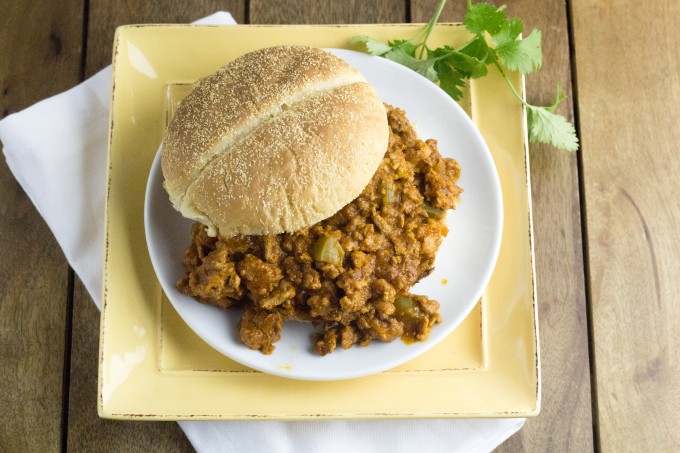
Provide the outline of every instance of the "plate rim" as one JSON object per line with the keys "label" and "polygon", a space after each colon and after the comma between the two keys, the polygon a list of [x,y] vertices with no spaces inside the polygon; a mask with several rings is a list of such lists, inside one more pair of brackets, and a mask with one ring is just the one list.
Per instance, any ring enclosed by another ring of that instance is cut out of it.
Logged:
{"label": "plate rim", "polygon": [[[167,287],[168,283],[162,274],[162,258],[156,248],[157,232],[153,231],[151,212],[158,200],[154,198],[159,178],[162,143],[157,151],[150,169],[144,197],[144,223],[147,247],[155,273],[168,299],[185,323],[204,341],[219,352],[232,360],[259,371],[286,378],[314,381],[326,381],[352,379],[382,372],[401,365],[423,354],[441,342],[463,322],[481,298],[495,268],[497,262],[503,230],[503,203],[499,177],[490,150],[476,126],[460,106],[442,92],[431,90],[458,116],[449,121],[462,122],[465,129],[469,130],[486,168],[490,170],[490,178],[492,198],[488,200],[493,216],[497,223],[492,226],[490,254],[474,295],[468,298],[454,301],[462,307],[456,314],[453,320],[436,326],[436,339],[429,338],[424,342],[409,346],[401,356],[395,356],[388,360],[378,361],[365,368],[341,370],[330,373],[323,368],[315,374],[300,372],[294,366],[290,369],[283,370],[265,356],[260,357],[247,351],[231,351],[232,345],[215,343],[205,331],[203,326],[198,326],[187,317],[187,307],[175,298],[180,296],[174,287]],[[325,50],[352,64],[347,58],[365,59],[380,67],[388,67],[414,79],[414,73],[400,65],[389,60],[368,55],[347,49],[325,48]],[[347,354],[366,354],[363,349],[352,348]],[[427,79],[417,76],[425,84]]]}

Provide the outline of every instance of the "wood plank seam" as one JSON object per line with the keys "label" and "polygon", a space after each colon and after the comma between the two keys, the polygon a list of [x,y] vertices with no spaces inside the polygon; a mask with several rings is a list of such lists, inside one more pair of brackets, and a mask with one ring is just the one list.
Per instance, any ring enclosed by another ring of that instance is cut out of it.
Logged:
{"label": "wood plank seam", "polygon": [[68,413],[69,399],[71,354],[72,332],[73,301],[74,289],[74,272],[70,265],[68,271],[64,332],[64,352],[62,374],[62,395],[61,432],[61,451],[65,453],[67,449],[68,433]]}
{"label": "wood plank seam", "polygon": [[573,115],[574,125],[580,146],[577,152],[577,163],[582,242],[583,254],[582,253],[583,263],[585,300],[586,306],[586,320],[588,339],[592,422],[594,452],[601,452],[599,425],[599,415],[597,391],[597,382],[592,301],[591,286],[591,280],[586,203],[582,145],[579,108],[579,98],[575,51],[572,0],[565,0],[569,54],[569,61],[571,74]]}
{"label": "wood plank seam", "polygon": [[85,80],[86,68],[87,46],[88,30],[89,22],[90,0],[83,0],[83,18],[82,23],[81,48],[81,61],[80,80],[81,82]]}
{"label": "wood plank seam", "polygon": [[[70,382],[72,342],[73,334],[73,317],[74,295],[75,273],[69,264],[68,271],[68,280],[67,285],[65,322],[64,345],[64,357],[62,387],[61,441],[61,451],[65,453],[68,449],[68,424],[70,393]],[[83,0],[81,43],[81,52],[79,76],[79,82],[83,82],[85,79],[87,48],[87,42],[90,0]]]}

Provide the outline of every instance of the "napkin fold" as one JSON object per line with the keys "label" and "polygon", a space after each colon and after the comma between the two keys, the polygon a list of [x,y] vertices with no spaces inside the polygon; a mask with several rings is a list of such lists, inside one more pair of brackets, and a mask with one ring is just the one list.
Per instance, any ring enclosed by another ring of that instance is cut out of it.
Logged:
{"label": "napkin fold", "polygon": [[[80,278],[97,306],[101,306],[102,264],[105,190],[111,79],[111,68],[107,67],[76,87],[0,120],[0,139],[8,166],[54,234],[68,261]],[[418,451],[441,452],[488,452],[522,427],[524,419],[443,419],[411,420],[250,421],[201,421],[179,422],[197,452],[203,453],[264,451],[285,453],[302,451],[347,452],[405,452]],[[236,24],[228,12],[218,12],[194,23],[208,25]]]}

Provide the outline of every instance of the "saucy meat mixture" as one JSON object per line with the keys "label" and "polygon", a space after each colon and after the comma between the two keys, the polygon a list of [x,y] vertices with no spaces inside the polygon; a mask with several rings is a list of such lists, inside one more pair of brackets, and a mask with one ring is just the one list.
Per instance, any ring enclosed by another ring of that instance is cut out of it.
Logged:
{"label": "saucy meat mixture", "polygon": [[263,236],[209,237],[204,226],[198,223],[193,226],[191,244],[187,249],[183,260],[186,276],[177,282],[178,289],[202,302],[225,308],[242,308],[239,326],[239,339],[248,347],[270,355],[286,321],[292,319],[312,322],[321,331],[312,336],[314,352],[323,355],[332,352],[338,345],[346,349],[357,343],[363,347],[373,340],[388,342],[401,337],[406,341],[424,341],[433,326],[441,321],[438,303],[423,296],[409,294],[409,288],[432,271],[436,252],[448,231],[445,222],[445,210],[454,209],[462,189],[456,185],[461,169],[455,160],[441,157],[435,140],[420,141],[402,110],[387,106],[390,134],[388,150],[376,173],[361,195],[330,218],[295,233]]}

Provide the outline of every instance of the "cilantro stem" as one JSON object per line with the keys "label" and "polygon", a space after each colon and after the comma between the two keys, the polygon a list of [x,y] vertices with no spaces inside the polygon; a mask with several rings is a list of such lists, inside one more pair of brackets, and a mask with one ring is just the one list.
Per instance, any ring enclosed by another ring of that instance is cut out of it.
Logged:
{"label": "cilantro stem", "polygon": [[420,48],[419,58],[423,58],[423,54],[427,47],[426,43],[429,37],[443,10],[446,0],[440,0],[434,15],[427,24],[425,28],[426,32],[425,36],[421,44],[421,50]]}
{"label": "cilantro stem", "polygon": [[512,83],[501,66],[497,61],[494,61],[494,65],[499,71],[505,81],[515,96],[524,106],[529,107],[530,107],[530,103],[529,105],[521,96],[517,91]]}
{"label": "cilantro stem", "polygon": [[472,0],[467,0],[467,10],[470,10],[472,7]]}
{"label": "cilantro stem", "polygon": [[410,37],[411,38],[406,39],[407,42],[411,42],[416,38],[423,34],[426,30],[426,27],[424,27],[420,29],[420,30]]}

